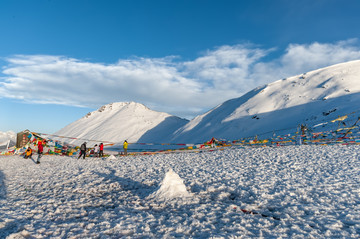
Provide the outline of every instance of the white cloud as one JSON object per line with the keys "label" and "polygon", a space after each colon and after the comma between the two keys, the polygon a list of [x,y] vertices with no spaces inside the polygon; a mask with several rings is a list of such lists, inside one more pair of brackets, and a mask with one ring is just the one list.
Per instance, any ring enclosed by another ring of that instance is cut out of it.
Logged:
{"label": "white cloud", "polygon": [[5,90],[5,97],[14,98],[22,97],[27,100],[36,102],[66,104],[71,104],[89,106],[96,106],[109,103],[115,101],[140,101],[159,102],[174,101],[171,96],[178,95],[178,100],[189,101],[187,95],[192,94],[200,85],[181,76],[176,69],[163,59],[140,59],[119,61],[117,64],[108,65],[96,63],[83,62],[78,60],[63,57],[45,56],[16,56],[7,60],[12,64],[2,72],[9,76],[4,83],[2,83],[1,89]]}
{"label": "white cloud", "polygon": [[278,79],[295,75],[318,69],[324,67],[343,62],[360,59],[360,47],[356,45],[357,41],[355,38],[347,41],[342,41],[332,44],[324,44],[316,42],[309,44],[299,45],[301,44],[290,44],[283,55],[277,59],[267,63],[260,62],[256,64],[250,78],[254,79],[258,79],[262,78],[264,83],[270,82]]}
{"label": "white cloud", "polygon": [[239,94],[241,92],[247,91],[255,87],[253,80],[249,78],[253,65],[259,61],[263,57],[268,54],[271,50],[266,50],[255,48],[249,45],[237,45],[233,46],[223,46],[213,51],[208,51],[206,55],[199,58],[193,61],[184,63],[186,69],[186,73],[194,78],[201,79],[202,81],[206,81],[211,85],[206,90],[217,90],[228,91],[232,90],[235,94]]}
{"label": "white cloud", "polygon": [[270,56],[275,49],[264,49],[251,45],[222,46],[214,50],[210,50],[198,58],[192,61],[182,62],[171,57],[157,59],[145,58],[139,58],[120,60],[114,64],[92,63],[62,56],[34,55],[19,55],[7,58],[7,64],[2,72],[5,76],[0,82],[0,97],[20,99],[29,102],[48,104],[60,104],[80,106],[96,107],[113,102],[124,101],[136,101],[166,112],[181,116],[194,116],[202,110],[211,108],[226,100],[237,97],[260,85],[275,81],[279,79],[334,64],[360,58],[360,48],[356,45],[357,41],[353,39],[332,44],[313,43],[304,45],[296,44],[290,44],[283,55],[275,59],[268,61],[263,60],[265,56]]}
{"label": "white cloud", "polygon": [[356,42],[353,39],[348,41],[343,41],[333,44],[321,44],[316,42],[312,44],[308,45],[291,44],[287,49],[287,53],[283,56],[281,60],[283,65],[288,71],[292,72],[299,71],[307,69],[315,69],[326,66],[331,65],[338,63],[360,58],[360,51],[359,47],[354,47],[352,44]]}

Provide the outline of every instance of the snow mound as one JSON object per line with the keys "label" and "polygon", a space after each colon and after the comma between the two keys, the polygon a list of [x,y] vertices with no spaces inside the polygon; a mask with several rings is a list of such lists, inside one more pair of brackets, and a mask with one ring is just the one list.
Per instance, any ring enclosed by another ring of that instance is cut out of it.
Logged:
{"label": "snow mound", "polygon": [[106,159],[111,160],[115,160],[117,158],[113,155],[111,155]]}
{"label": "snow mound", "polygon": [[186,189],[186,187],[179,175],[177,174],[170,168],[170,169],[166,174],[163,180],[160,185],[160,188],[150,196],[157,199],[162,200],[183,199],[191,198],[193,196]]}

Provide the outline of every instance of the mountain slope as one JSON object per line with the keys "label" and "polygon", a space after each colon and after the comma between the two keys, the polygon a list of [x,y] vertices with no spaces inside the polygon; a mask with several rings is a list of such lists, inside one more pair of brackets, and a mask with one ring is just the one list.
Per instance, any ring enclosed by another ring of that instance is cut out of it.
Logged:
{"label": "mountain slope", "polygon": [[[11,147],[15,145],[16,145],[16,133],[12,131],[7,131],[9,132],[0,132],[0,150],[6,149],[7,146]],[[9,141],[10,139],[10,143]]]}
{"label": "mountain slope", "polygon": [[358,110],[360,105],[360,61],[353,61],[328,67],[285,79],[277,81],[253,90],[241,97],[227,101],[208,112],[195,118],[179,130],[174,134],[173,141],[190,142],[202,142],[213,137],[221,138],[232,140],[264,133],[272,134],[272,131],[282,130],[282,133],[293,132],[299,124],[305,124],[311,125],[317,122],[326,121],[337,116],[349,113]]}
{"label": "mountain slope", "polygon": [[[153,111],[141,104],[133,102],[122,102],[118,103],[114,103],[103,106],[96,111],[90,113],[60,130],[55,133],[57,135],[79,138],[120,143],[127,139],[130,142],[137,142],[144,134],[148,133],[147,137],[154,138],[159,138],[167,142],[170,140],[171,130],[175,130],[184,125],[189,121],[165,113]],[[81,143],[81,140],[67,140],[68,142],[77,144]],[[158,130],[153,131],[153,134],[149,135],[148,130],[154,130],[154,128],[158,128]],[[162,124],[168,125],[166,126],[168,127],[159,129],[158,126]]]}

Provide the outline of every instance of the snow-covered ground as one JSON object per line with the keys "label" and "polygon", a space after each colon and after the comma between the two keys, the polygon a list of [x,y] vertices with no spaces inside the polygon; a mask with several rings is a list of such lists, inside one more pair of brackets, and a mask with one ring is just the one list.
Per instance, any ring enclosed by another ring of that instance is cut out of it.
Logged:
{"label": "snow-covered ground", "polygon": [[210,152],[165,154],[107,159],[80,159],[58,156],[44,156],[39,166],[18,156],[0,156],[0,238],[118,238],[122,236],[132,238],[173,238],[177,237],[190,238],[273,237],[340,238],[359,238],[360,232],[360,146],[304,146],[252,148],[230,148]]}

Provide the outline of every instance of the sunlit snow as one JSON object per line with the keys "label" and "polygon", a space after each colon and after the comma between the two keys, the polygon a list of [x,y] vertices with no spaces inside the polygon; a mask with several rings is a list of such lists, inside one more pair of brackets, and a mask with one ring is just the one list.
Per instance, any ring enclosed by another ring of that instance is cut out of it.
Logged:
{"label": "sunlit snow", "polygon": [[160,187],[156,192],[149,196],[162,200],[165,200],[181,198],[190,198],[191,194],[187,191],[186,187],[179,175],[177,174],[170,168],[162,182],[161,181]]}
{"label": "sunlit snow", "polygon": [[118,238],[123,236],[131,238],[157,238],[190,237],[194,238],[265,237],[359,238],[360,229],[360,145],[344,146],[340,145],[324,146],[304,146],[253,148],[233,148],[200,153],[183,153],[120,157],[113,159],[79,159],[62,156],[43,156],[40,166],[18,156],[0,156],[0,238]]}

